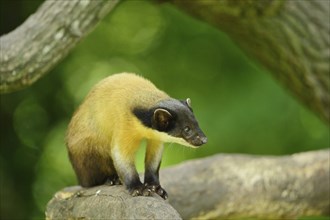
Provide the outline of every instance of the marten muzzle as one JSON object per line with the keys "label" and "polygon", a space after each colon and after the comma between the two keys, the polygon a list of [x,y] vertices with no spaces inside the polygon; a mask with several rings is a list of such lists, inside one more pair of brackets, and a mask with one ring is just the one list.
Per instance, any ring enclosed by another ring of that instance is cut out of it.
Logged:
{"label": "marten muzzle", "polygon": [[202,145],[207,143],[207,138],[203,132],[201,131],[199,132],[188,139],[186,139],[187,142],[194,146],[198,147]]}

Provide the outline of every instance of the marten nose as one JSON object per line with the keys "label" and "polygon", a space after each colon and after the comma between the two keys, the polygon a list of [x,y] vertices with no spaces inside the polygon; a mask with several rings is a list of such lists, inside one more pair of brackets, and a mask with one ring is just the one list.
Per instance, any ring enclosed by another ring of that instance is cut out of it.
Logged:
{"label": "marten nose", "polygon": [[206,144],[207,142],[207,137],[201,137],[200,139],[202,143],[202,144]]}
{"label": "marten nose", "polygon": [[202,145],[207,143],[207,137],[206,136],[202,136],[202,137],[198,135],[197,137],[196,137],[199,142],[199,145]]}

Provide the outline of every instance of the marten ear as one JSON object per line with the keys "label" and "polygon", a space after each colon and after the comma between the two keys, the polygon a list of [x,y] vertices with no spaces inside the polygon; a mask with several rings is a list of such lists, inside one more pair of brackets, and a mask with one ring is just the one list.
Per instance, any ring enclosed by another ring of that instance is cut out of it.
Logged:
{"label": "marten ear", "polygon": [[170,123],[171,118],[172,120],[172,116],[170,112],[165,109],[159,108],[158,108],[154,111],[153,118],[153,123],[155,128],[160,131],[164,131],[168,130]]}
{"label": "marten ear", "polygon": [[192,108],[191,103],[191,99],[189,98],[186,99],[186,105],[187,103],[188,107]]}

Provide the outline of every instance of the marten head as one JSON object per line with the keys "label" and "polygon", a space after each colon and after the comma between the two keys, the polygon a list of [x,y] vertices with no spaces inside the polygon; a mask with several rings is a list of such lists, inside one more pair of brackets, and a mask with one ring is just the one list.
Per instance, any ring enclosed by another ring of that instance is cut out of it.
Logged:
{"label": "marten head", "polygon": [[185,100],[168,99],[160,101],[156,105],[149,109],[145,109],[137,108],[132,111],[135,115],[142,123],[144,125],[159,132],[168,134],[167,136],[163,136],[163,141],[168,142],[173,142],[181,144],[186,146],[195,147],[201,146],[207,142],[207,138],[200,128],[192,110],[191,102],[189,98]]}

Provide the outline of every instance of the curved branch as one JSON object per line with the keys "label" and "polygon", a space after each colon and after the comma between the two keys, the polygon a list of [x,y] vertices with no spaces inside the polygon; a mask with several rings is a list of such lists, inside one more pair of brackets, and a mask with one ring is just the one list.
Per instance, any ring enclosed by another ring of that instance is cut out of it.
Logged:
{"label": "curved branch", "polygon": [[95,27],[102,18],[106,16],[108,12],[112,10],[119,0],[109,0],[111,1],[95,0],[91,1],[87,0],[56,1],[46,0],[40,7],[35,14],[31,15],[23,24],[13,31],[6,35],[1,36],[0,41],[0,92],[2,93],[15,91],[21,89],[30,85],[50,70],[73,49],[76,44],[88,33]]}
{"label": "curved branch", "polygon": [[[202,219],[225,219],[239,217],[243,218],[255,217],[266,219],[292,219],[301,216],[330,215],[330,173],[330,149],[323,150],[279,157],[269,156],[236,155],[217,155],[203,159],[189,161],[171,168],[161,170],[161,182],[163,186],[169,193],[169,202],[165,201],[158,196],[150,197],[131,197],[122,186],[101,186],[85,189],[79,187],[66,189],[58,192],[48,204],[46,214],[46,219],[62,219],[83,217],[87,218],[128,219],[132,218],[139,219],[175,219],[180,218],[179,213],[183,219],[197,218]],[[168,202],[179,212],[169,206]]]}
{"label": "curved branch", "polygon": [[330,121],[330,79],[329,75],[330,71],[330,39],[329,35],[330,31],[330,12],[329,1],[319,0],[307,1],[292,1],[272,0],[268,1],[258,0],[244,0],[240,1],[224,0],[198,0],[194,1],[176,0],[167,0],[186,11],[216,26],[220,29],[229,34],[230,37],[239,44],[244,51],[269,69],[273,75],[307,106],[328,122]]}

